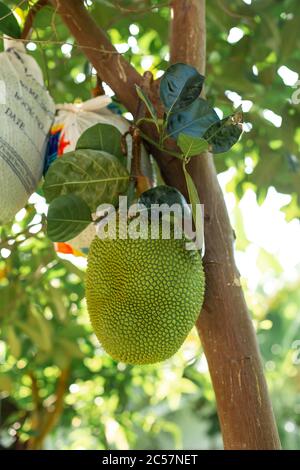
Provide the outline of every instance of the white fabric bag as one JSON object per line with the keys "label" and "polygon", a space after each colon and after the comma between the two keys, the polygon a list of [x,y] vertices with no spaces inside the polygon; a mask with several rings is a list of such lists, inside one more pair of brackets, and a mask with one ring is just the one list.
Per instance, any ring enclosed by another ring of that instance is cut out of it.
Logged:
{"label": "white fabric bag", "polygon": [[35,191],[42,176],[46,146],[49,132],[54,119],[55,105],[47,90],[45,89],[41,70],[33,58],[27,55],[24,45],[20,41],[8,39],[4,41],[5,52],[0,54],[0,224],[12,221],[17,212],[25,206],[30,195]]}
{"label": "white fabric bag", "polygon": [[[100,123],[115,126],[123,135],[128,131],[130,124],[125,118],[112,112],[107,107],[111,102],[111,98],[105,95],[77,104],[61,104],[57,105],[57,113],[51,133],[51,139],[54,144],[50,146],[50,150],[47,163],[51,165],[51,161],[67,152],[75,150],[77,142],[84,131],[93,126]],[[95,226],[91,223],[85,230],[74,239],[70,241],[66,244],[62,243],[56,243],[56,249],[58,252],[69,253],[80,255],[80,253],[87,254],[90,245],[96,234]],[[152,169],[149,157],[144,147],[142,147],[141,164],[141,172],[152,180]],[[128,152],[127,169],[130,173],[132,154],[132,142],[129,135],[127,141]]]}
{"label": "white fabric bag", "polygon": [[[114,113],[106,107],[113,101],[109,96],[104,95],[89,100],[83,103],[67,104],[60,104],[56,106],[57,113],[52,130],[52,134],[59,133],[58,142],[58,155],[75,150],[77,142],[81,135],[89,128],[99,123],[111,125],[117,128],[123,135],[128,131],[130,123],[123,117]],[[142,147],[141,168],[143,174],[150,176],[152,171],[147,152]],[[127,137],[128,151],[128,159],[127,168],[130,172],[132,152],[132,147],[131,138]]]}

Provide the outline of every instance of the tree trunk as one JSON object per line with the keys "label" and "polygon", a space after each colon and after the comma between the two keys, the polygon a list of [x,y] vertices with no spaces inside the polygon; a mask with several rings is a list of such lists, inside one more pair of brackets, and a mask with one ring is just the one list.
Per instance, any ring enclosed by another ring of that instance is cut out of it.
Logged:
{"label": "tree trunk", "polygon": [[[212,155],[204,154],[200,157],[194,157],[190,163],[189,170],[195,181],[201,200],[205,207],[205,228],[206,250],[204,261],[206,277],[206,293],[204,305],[197,326],[208,363],[216,398],[219,417],[225,449],[280,449],[280,443],[269,397],[254,330],[245,302],[234,260],[233,245],[234,239],[223,196],[217,178]],[[129,111],[135,113],[137,105],[134,83],[141,83],[141,78],[137,73],[114,49],[103,32],[97,27],[84,8],[81,0],[52,0],[55,6],[84,52],[91,61],[103,80],[108,83]],[[182,62],[191,64],[204,74],[205,68],[205,0],[174,0],[172,4],[173,14],[171,42],[171,62]],[[187,197],[187,191],[179,160],[161,152],[153,147],[152,151],[157,160],[166,183],[177,188]],[[159,109],[156,81],[153,88],[151,97]],[[153,129],[146,128],[154,139]]]}

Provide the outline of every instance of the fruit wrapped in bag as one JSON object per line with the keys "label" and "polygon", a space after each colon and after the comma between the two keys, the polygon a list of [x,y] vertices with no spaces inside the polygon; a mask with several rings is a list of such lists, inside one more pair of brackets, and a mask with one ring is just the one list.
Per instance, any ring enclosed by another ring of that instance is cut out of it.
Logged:
{"label": "fruit wrapped in bag", "polygon": [[42,73],[38,65],[32,57],[28,56],[22,42],[8,38],[4,40],[4,51],[0,55],[0,185],[0,223],[11,222],[18,211],[25,206],[30,196],[37,188],[42,176],[44,163],[44,158],[49,132],[54,119],[55,105],[44,85]]}
{"label": "fruit wrapped in bag", "polygon": [[[88,129],[98,124],[107,124],[113,126],[119,130],[121,134],[125,134],[129,128],[129,122],[121,116],[114,113],[107,107],[112,101],[110,97],[103,95],[81,103],[67,104],[57,105],[57,114],[52,129],[47,154],[45,168],[45,174],[54,160],[68,152],[75,151],[77,143],[82,134]],[[87,253],[90,245],[95,235],[95,228],[92,223],[79,235],[74,239],[67,242],[69,243],[55,243],[56,252],[80,256]],[[142,147],[141,164],[141,170],[143,174],[152,177],[152,170],[149,158],[145,149]],[[132,154],[132,143],[130,137],[127,140],[128,151],[127,162],[124,156],[124,164],[130,173]]]}

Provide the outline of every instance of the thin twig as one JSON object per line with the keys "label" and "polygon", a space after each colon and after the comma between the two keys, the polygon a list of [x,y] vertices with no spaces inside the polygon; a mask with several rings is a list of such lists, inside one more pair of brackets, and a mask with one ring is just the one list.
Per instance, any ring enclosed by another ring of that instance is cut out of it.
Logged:
{"label": "thin twig", "polygon": [[[80,45],[80,46],[76,44],[65,42],[67,41],[54,41],[50,40],[24,39],[17,39],[25,44],[27,44],[33,41],[37,44],[46,45],[62,45],[66,44],[76,48],[76,47],[80,49],[97,51],[99,54],[114,55],[122,55],[122,53],[119,53],[116,49],[115,51],[111,50],[107,50],[102,48],[98,48],[89,46]],[[2,35],[0,35],[0,39],[14,40],[16,39],[6,38]]]}
{"label": "thin twig", "polygon": [[16,5],[17,6],[13,8],[10,12],[5,15],[1,17],[0,18],[0,22],[5,19],[9,17],[10,16],[12,16],[14,11],[19,8],[26,2],[28,1],[26,0],[22,0]]}
{"label": "thin twig", "polygon": [[33,26],[34,21],[36,16],[40,10],[49,4],[49,0],[38,0],[32,7],[29,11],[25,23],[21,37],[23,39],[27,39],[31,33]]}
{"label": "thin twig", "polygon": [[[143,76],[143,78],[140,87],[147,97],[148,96],[149,96],[152,84],[153,84],[153,75],[150,71],[146,71]],[[140,98],[139,100],[137,110],[135,116],[136,122],[146,117],[147,109],[145,104]]]}
{"label": "thin twig", "polygon": [[97,73],[97,82],[95,88],[92,89],[92,93],[93,97],[96,97],[105,95],[105,91],[103,87],[103,83],[101,79]]}
{"label": "thin twig", "polygon": [[[45,48],[41,45],[40,49],[41,49],[42,60],[43,64],[45,80],[48,91],[51,93],[50,86],[50,79],[49,70],[47,64],[47,60]],[[40,39],[39,33],[37,29],[38,28],[34,28],[35,33],[38,40]]]}
{"label": "thin twig", "polygon": [[119,2],[116,2],[115,8],[119,10],[124,14],[143,14],[154,10],[158,10],[163,8],[165,7],[169,7],[171,4],[170,0],[169,2],[165,2],[159,5],[152,5],[146,8],[139,8],[141,9],[123,7]]}
{"label": "thin twig", "polygon": [[67,387],[69,377],[71,369],[67,368],[62,371],[57,383],[56,392],[56,399],[55,404],[53,410],[49,411],[46,418],[44,425],[40,431],[39,435],[31,440],[29,448],[32,450],[37,450],[41,448],[46,437],[50,433],[57,423],[62,413],[64,404],[64,397]]}
{"label": "thin twig", "polygon": [[22,243],[26,240],[17,241],[20,236],[28,236],[26,235],[34,236],[38,234],[32,234],[31,235],[30,230],[34,227],[41,225],[41,230],[39,231],[43,231],[45,228],[45,219],[40,222],[35,224],[30,225],[20,232],[19,232],[13,236],[0,240],[0,248],[10,247],[11,245],[8,243],[13,241],[16,243]]}
{"label": "thin twig", "polygon": [[218,4],[219,6],[225,13],[234,18],[245,19],[245,18],[249,20],[253,21],[253,18],[249,17],[251,16],[242,15],[238,13],[234,12],[226,7],[222,1],[223,0],[218,0]]}
{"label": "thin twig", "polygon": [[34,407],[34,409],[32,415],[32,426],[33,430],[38,431],[40,426],[41,419],[40,412],[41,406],[41,402],[39,393],[39,389],[37,379],[35,374],[31,371],[29,374],[32,383],[31,387],[32,393],[32,399]]}

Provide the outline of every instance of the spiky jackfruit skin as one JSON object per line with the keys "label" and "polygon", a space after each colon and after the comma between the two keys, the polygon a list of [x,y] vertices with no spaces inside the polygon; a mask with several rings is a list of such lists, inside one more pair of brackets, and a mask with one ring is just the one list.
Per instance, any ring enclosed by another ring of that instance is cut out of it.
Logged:
{"label": "spiky jackfruit skin", "polygon": [[201,258],[198,251],[188,251],[185,247],[185,240],[165,240],[101,239],[96,237],[92,243],[89,253],[86,286],[86,294],[88,310],[93,328],[103,348],[114,359],[129,364],[147,364],[159,362],[167,359],[177,352],[195,323],[202,306],[205,282]]}

